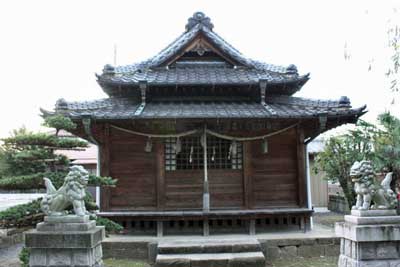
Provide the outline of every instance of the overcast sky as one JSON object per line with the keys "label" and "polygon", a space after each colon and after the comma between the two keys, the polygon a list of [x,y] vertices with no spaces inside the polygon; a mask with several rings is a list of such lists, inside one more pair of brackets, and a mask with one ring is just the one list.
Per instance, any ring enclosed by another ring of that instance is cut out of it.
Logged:
{"label": "overcast sky", "polygon": [[[212,19],[215,31],[248,57],[279,65],[296,64],[301,74],[311,72],[311,79],[296,96],[327,99],[337,99],[343,95],[350,97],[354,108],[367,103],[369,112],[363,119],[373,122],[380,112],[391,110],[395,115],[400,116],[400,98],[391,106],[394,95],[390,92],[387,78],[385,77],[390,57],[387,34],[388,27],[395,23],[400,24],[400,1],[258,1],[206,1],[170,1],[54,1],[0,1],[0,123],[0,137],[6,137],[11,130],[23,125],[33,130],[40,129],[39,107],[52,110],[57,99],[64,98],[69,101],[97,99],[106,97],[97,83],[94,73],[102,71],[103,65],[114,62],[114,45],[117,47],[117,64],[128,64],[146,59],[157,53],[183,32],[188,18],[196,11],[202,11]],[[344,54],[351,56],[346,61]]]}

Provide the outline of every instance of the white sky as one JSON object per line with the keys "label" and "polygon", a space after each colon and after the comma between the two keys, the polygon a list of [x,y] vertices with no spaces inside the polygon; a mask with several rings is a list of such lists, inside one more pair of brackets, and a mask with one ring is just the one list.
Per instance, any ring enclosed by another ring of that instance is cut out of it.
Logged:
{"label": "white sky", "polygon": [[[210,1],[206,0],[198,1],[149,1],[37,1],[31,1],[0,1],[0,137],[6,137],[11,130],[23,125],[33,130],[40,129],[39,107],[51,110],[59,97],[68,100],[87,100],[105,97],[94,76],[94,72],[100,72],[104,65],[114,61],[114,45],[117,44],[117,63],[122,65],[144,60],[160,51],[183,31],[188,18],[196,11],[202,11],[212,19],[215,31],[248,57],[280,65],[296,64],[301,74],[311,72],[311,79],[297,96],[336,99],[343,95],[349,96],[355,108],[367,103],[369,112],[363,119],[373,122],[378,113],[389,110],[400,117],[400,97],[394,105],[390,105],[394,95],[390,91],[385,73],[389,62],[389,51],[387,47],[387,31],[390,23],[400,24],[400,1],[268,1]],[[344,60],[345,43],[351,56],[350,60]],[[368,71],[369,62],[372,62],[372,70]]]}

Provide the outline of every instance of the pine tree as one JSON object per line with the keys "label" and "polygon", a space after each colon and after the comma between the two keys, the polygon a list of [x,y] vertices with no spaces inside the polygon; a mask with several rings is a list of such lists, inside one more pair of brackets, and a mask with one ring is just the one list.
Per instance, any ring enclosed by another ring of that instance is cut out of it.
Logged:
{"label": "pine tree", "polygon": [[[3,144],[0,148],[0,189],[7,190],[28,190],[45,188],[43,178],[46,177],[50,179],[56,188],[61,186],[65,177],[68,173],[71,162],[67,157],[57,152],[57,150],[82,150],[88,147],[88,143],[85,141],[73,136],[61,136],[59,131],[63,130],[70,131],[75,129],[76,125],[68,118],[58,115],[46,117],[43,125],[55,129],[55,133],[36,133],[29,131],[25,128],[14,130],[11,136],[2,140]],[[34,225],[43,218],[38,200],[30,203],[16,206],[6,210],[0,213],[0,227],[23,226]],[[115,186],[117,181],[109,177],[102,177],[90,174],[89,179],[89,185],[100,186]],[[99,209],[88,192],[85,200],[86,208],[90,211]],[[97,221],[109,226],[113,226],[115,230],[121,230],[120,226],[107,221],[103,219]]]}

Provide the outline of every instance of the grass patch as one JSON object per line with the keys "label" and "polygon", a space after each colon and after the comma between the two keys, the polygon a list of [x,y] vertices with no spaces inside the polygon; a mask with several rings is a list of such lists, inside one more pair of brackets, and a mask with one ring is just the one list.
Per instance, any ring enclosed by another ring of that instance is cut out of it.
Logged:
{"label": "grass patch", "polygon": [[105,259],[104,262],[105,266],[108,267],[150,267],[150,265],[145,262],[141,261],[126,260],[116,259],[110,258],[112,259]]}
{"label": "grass patch", "polygon": [[[267,262],[266,267],[337,267],[338,257],[322,257],[320,258],[305,258],[283,259],[275,260],[271,262]],[[106,267],[150,267],[150,265],[145,262],[141,261],[125,260],[109,259],[105,259],[104,262]]]}
{"label": "grass patch", "polygon": [[267,263],[266,267],[337,267],[338,259],[337,257],[323,257],[319,258],[302,258],[286,259],[282,259],[276,260],[271,263],[271,262]]}

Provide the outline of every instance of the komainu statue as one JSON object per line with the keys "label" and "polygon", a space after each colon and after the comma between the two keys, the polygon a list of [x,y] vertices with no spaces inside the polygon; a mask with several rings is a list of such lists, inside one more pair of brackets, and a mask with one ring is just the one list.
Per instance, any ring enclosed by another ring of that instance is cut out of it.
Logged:
{"label": "komainu statue", "polygon": [[47,191],[41,203],[41,207],[43,211],[46,215],[54,216],[61,215],[66,215],[67,213],[66,209],[72,205],[75,215],[79,216],[83,216],[89,214],[86,210],[84,200],[86,193],[86,189],[88,181],[89,175],[87,171],[81,166],[71,166],[70,171],[65,178],[62,186],[57,190],[55,188],[52,183],[48,178],[44,178],[46,189]]}
{"label": "komainu statue", "polygon": [[397,206],[397,201],[395,193],[391,190],[390,185],[392,178],[392,173],[388,173],[385,178],[380,184],[376,181],[372,163],[366,160],[354,163],[351,168],[350,173],[352,180],[355,184],[355,190],[357,197],[356,205],[351,208],[354,210],[385,209],[393,209]]}

